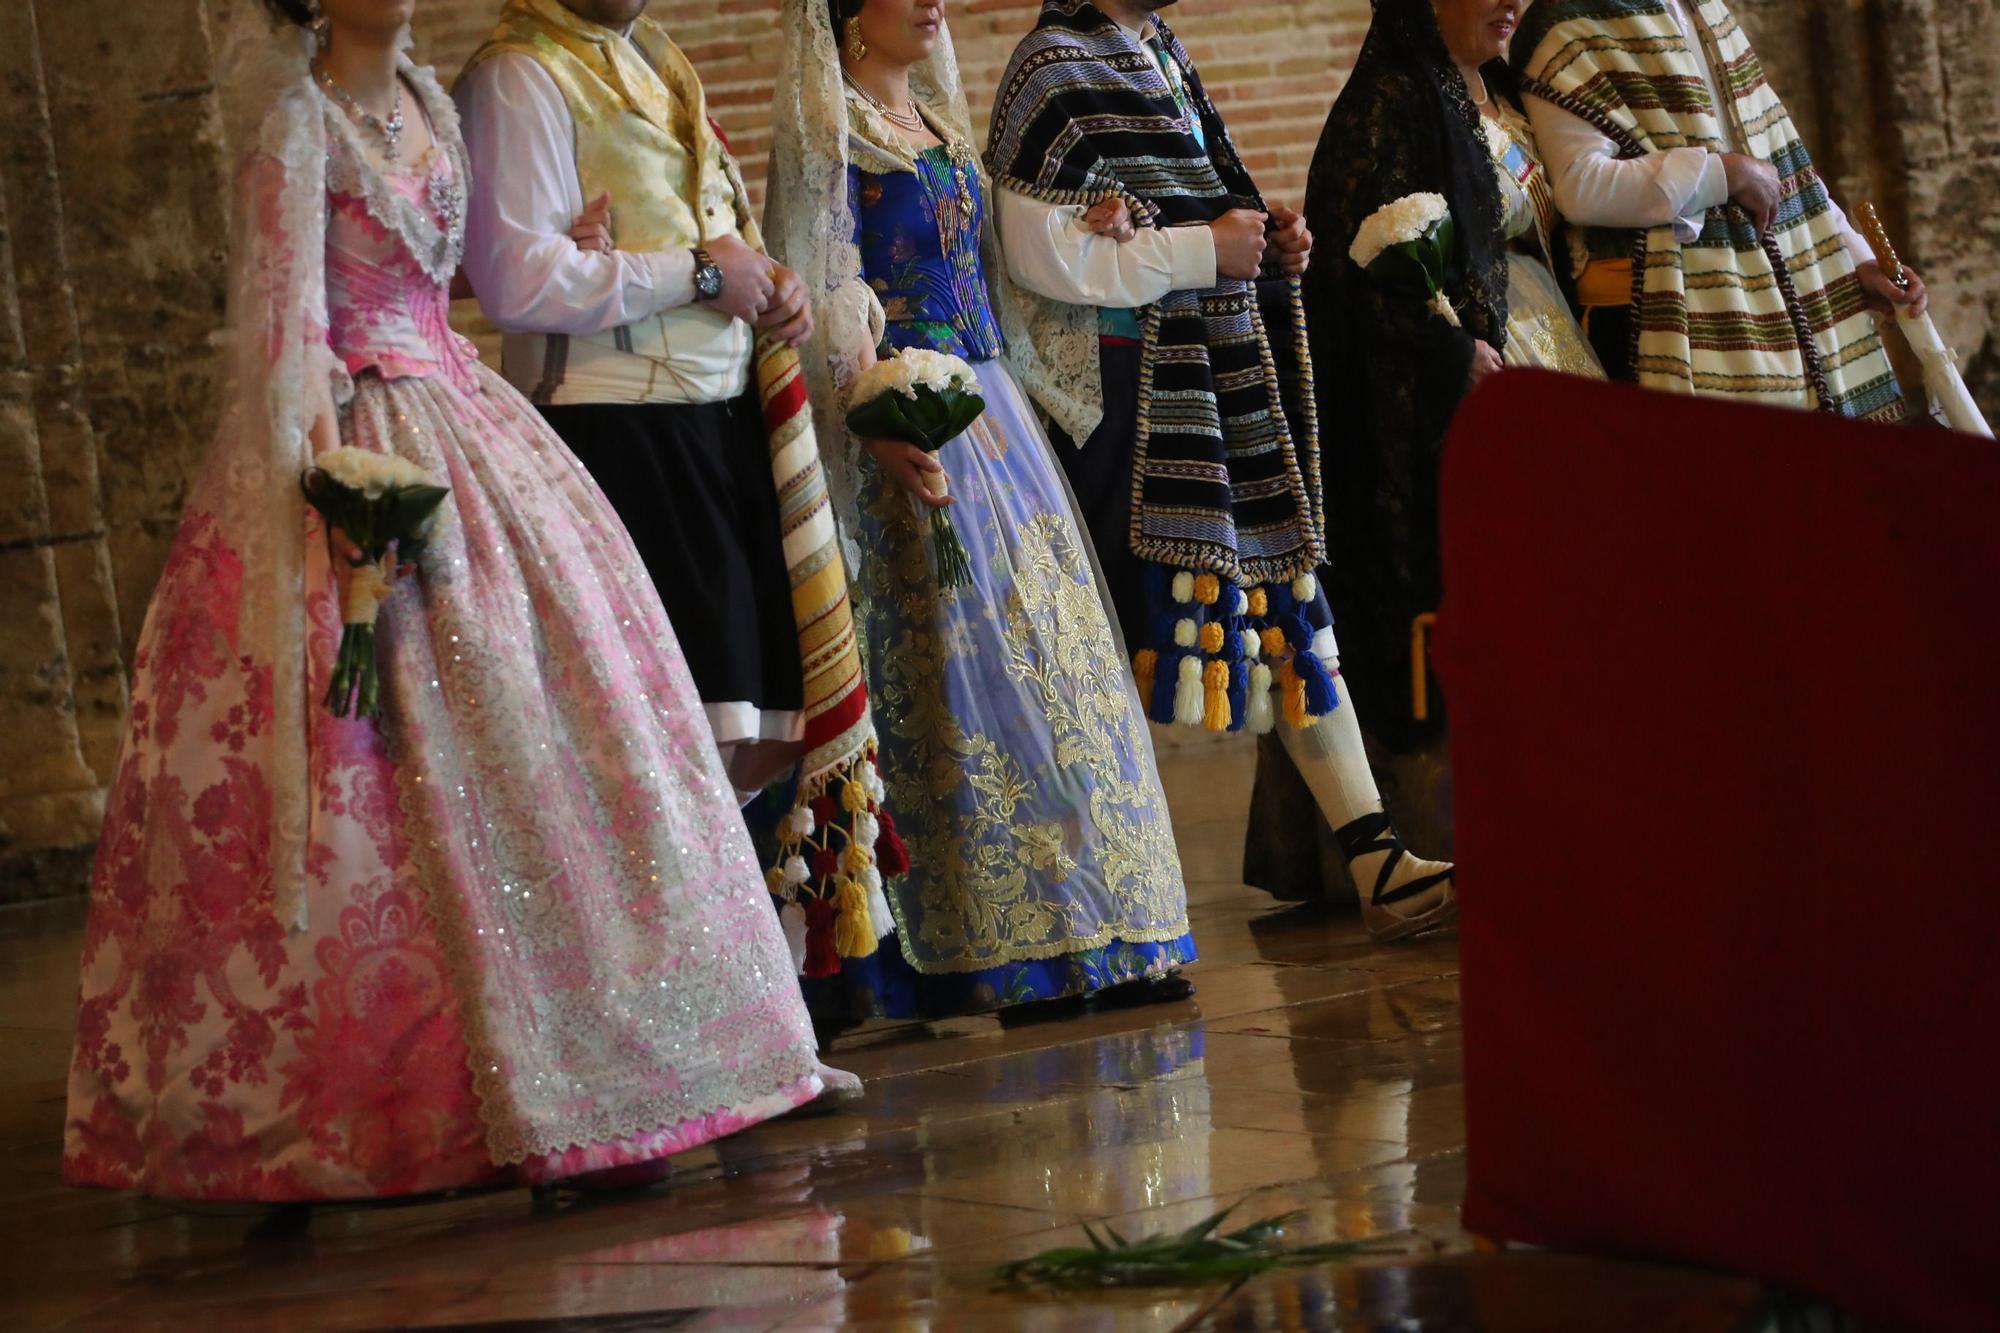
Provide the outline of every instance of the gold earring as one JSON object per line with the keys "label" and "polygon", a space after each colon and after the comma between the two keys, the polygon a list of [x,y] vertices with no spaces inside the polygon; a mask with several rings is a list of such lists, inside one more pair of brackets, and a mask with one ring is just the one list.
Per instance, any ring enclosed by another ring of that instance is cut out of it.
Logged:
{"label": "gold earring", "polygon": [[865,61],[869,48],[862,36],[860,23],[858,17],[850,21],[848,51],[849,58],[857,64]]}

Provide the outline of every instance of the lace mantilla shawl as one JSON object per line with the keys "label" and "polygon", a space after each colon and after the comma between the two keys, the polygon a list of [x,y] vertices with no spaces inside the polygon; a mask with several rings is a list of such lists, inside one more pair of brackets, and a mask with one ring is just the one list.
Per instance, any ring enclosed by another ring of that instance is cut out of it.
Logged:
{"label": "lace mantilla shawl", "polygon": [[[313,35],[269,18],[259,5],[239,1],[220,45],[220,108],[224,149],[236,160],[221,410],[216,435],[191,487],[188,512],[212,515],[247,570],[233,614],[232,652],[251,671],[268,676],[273,699],[272,729],[258,739],[271,781],[271,907],[286,929],[304,929],[308,817],[306,609],[304,591],[305,505],[297,483],[312,454],[310,431],[318,416],[352,387],[328,344],[325,275],[326,195],[330,183],[365,200],[371,215],[403,240],[431,278],[449,281],[463,244],[463,206],[447,210],[455,220],[442,230],[422,210],[398,198],[367,162],[349,119],[331,109],[312,78]],[[429,114],[440,151],[453,154],[460,200],[467,175],[455,109],[429,72],[405,61],[401,70]]]}
{"label": "lace mantilla shawl", "polygon": [[[885,327],[880,303],[864,278],[847,175],[850,164],[874,174],[916,170],[916,152],[866,100],[850,92],[842,75],[838,42],[825,0],[785,0],[784,43],[773,107],[774,128],[763,230],[772,257],[798,272],[812,294],[816,317],[813,339],[801,352],[831,496],[850,575],[861,566],[854,535],[859,529],[860,445],[845,428],[845,390],[859,369],[862,347],[877,347]],[[1007,346],[1007,365],[1037,403],[1099,402],[1102,393],[1094,347],[1082,363],[1054,369],[1037,354],[1027,301],[1007,274],[989,215],[982,248],[989,294]],[[941,29],[933,56],[911,70],[911,89],[930,124],[956,158],[990,187],[973,146],[971,119],[948,27]]]}

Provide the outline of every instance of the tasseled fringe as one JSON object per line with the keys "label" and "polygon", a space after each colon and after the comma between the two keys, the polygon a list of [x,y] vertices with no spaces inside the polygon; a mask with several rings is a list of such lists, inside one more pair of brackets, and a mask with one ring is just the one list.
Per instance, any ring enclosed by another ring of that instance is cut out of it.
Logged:
{"label": "tasseled fringe", "polygon": [[1202,684],[1202,665],[1198,656],[1188,655],[1181,658],[1178,669],[1178,682],[1174,697],[1173,720],[1183,725],[1198,727],[1202,725],[1205,711]]}
{"label": "tasseled fringe", "polygon": [[[835,926],[835,946],[841,958],[856,958],[872,956],[877,950],[879,937],[871,922],[867,892],[855,878],[843,876],[838,879],[835,895],[835,906],[838,914]],[[861,850],[851,847],[850,852]]]}
{"label": "tasseled fringe", "polygon": [[1272,672],[1270,667],[1261,663],[1252,668],[1250,675],[1250,690],[1248,706],[1248,729],[1254,734],[1267,734],[1274,729],[1276,720],[1272,699]]}
{"label": "tasseled fringe", "polygon": [[802,904],[807,926],[805,957],[800,968],[800,974],[814,979],[837,975],[841,969],[835,929],[836,904],[830,898],[807,898]]}
{"label": "tasseled fringe", "polygon": [[1137,690],[1143,705],[1149,705],[1153,692],[1159,656],[1158,651],[1149,648],[1138,651],[1134,656],[1134,671]]}
{"label": "tasseled fringe", "polygon": [[900,836],[892,814],[883,808],[876,813],[881,828],[876,847],[877,864],[881,873],[886,877],[904,874],[910,870],[911,862],[906,846]]}
{"label": "tasseled fringe", "polygon": [[806,977],[828,977],[840,972],[843,958],[865,958],[877,952],[880,938],[894,928],[883,889],[883,875],[908,873],[910,857],[889,812],[880,805],[885,794],[872,751],[859,763],[823,776],[801,791],[796,806],[779,822],[779,863],[765,872],[797,970]]}
{"label": "tasseled fringe", "polygon": [[1305,727],[1340,706],[1334,671],[1313,652],[1313,621],[1324,617],[1315,605],[1321,593],[1316,576],[1309,573],[1286,582],[1240,587],[1209,573],[1156,571],[1150,643],[1133,655],[1134,678],[1146,713],[1155,722],[1199,727],[1212,731],[1270,732],[1280,715],[1291,725]]}
{"label": "tasseled fringe", "polygon": [[1232,713],[1229,697],[1230,666],[1225,661],[1211,661],[1203,670],[1203,684],[1205,704],[1202,723],[1207,730],[1221,732],[1231,729]]}
{"label": "tasseled fringe", "polygon": [[1307,726],[1310,720],[1307,712],[1306,687],[1293,663],[1288,660],[1280,665],[1278,673],[1278,684],[1282,697],[1282,715],[1287,723],[1295,727]]}
{"label": "tasseled fringe", "polygon": [[1332,674],[1316,655],[1309,651],[1300,651],[1293,656],[1294,668],[1302,682],[1306,712],[1314,719],[1328,715],[1338,707],[1338,699]]}

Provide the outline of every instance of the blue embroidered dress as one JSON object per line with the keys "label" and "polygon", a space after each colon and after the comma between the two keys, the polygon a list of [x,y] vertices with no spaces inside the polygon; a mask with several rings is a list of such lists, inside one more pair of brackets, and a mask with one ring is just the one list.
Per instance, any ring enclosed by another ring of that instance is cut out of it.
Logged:
{"label": "blue embroidered dress", "polygon": [[1193,959],[1181,870],[1143,714],[1103,603],[1092,555],[1046,437],[1007,368],[981,258],[985,205],[974,158],[963,144],[918,151],[899,142],[877,145],[881,172],[850,166],[849,183],[864,279],[883,307],[889,344],[956,354],[976,367],[988,412],[939,454],[956,501],[950,513],[971,558],[971,586],[941,593],[934,577],[927,514],[869,461],[863,465],[856,607],[882,751],[880,767],[915,868],[888,885],[897,929],[873,958],[847,960],[842,976],[806,988],[817,1015],[941,1016],[1077,994],[1168,972]]}

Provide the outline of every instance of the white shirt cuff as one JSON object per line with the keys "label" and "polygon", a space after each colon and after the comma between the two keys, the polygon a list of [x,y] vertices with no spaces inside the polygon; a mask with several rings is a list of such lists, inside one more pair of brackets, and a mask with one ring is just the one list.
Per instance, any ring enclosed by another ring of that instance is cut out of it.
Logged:
{"label": "white shirt cuff", "polygon": [[697,296],[694,280],[695,263],[692,249],[646,253],[643,258],[651,274],[654,299],[658,313],[678,309],[693,303]]}
{"label": "white shirt cuff", "polygon": [[1729,194],[1726,167],[1720,155],[1696,148],[1681,148],[1662,153],[1655,184],[1665,197],[1674,215],[1673,225],[1678,240],[1685,244],[1697,239],[1705,226],[1707,211],[1727,201]]}
{"label": "white shirt cuff", "polygon": [[1219,280],[1218,263],[1212,229],[1206,226],[1173,228],[1166,231],[1171,249],[1172,291],[1197,291],[1215,287]]}

